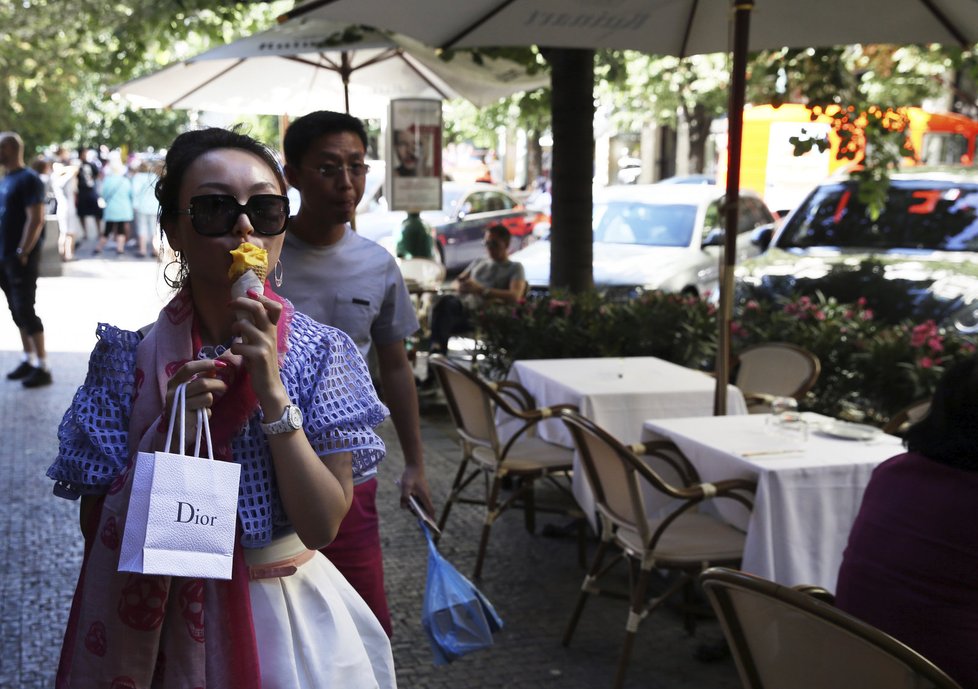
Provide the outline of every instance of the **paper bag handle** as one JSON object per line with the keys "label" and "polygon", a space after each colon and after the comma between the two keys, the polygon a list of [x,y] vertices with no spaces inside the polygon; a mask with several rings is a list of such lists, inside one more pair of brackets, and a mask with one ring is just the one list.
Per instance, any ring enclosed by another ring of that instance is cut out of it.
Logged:
{"label": "paper bag handle", "polygon": [[[171,446],[177,417],[179,417],[178,453],[183,454],[186,444],[185,416],[186,412],[186,387],[189,383],[180,383],[176,389],[171,410],[164,450],[169,453]],[[200,451],[202,434],[206,441],[207,453],[207,458],[214,459],[211,435],[208,416],[204,409],[197,409],[197,422],[195,443],[192,457],[200,457]]]}

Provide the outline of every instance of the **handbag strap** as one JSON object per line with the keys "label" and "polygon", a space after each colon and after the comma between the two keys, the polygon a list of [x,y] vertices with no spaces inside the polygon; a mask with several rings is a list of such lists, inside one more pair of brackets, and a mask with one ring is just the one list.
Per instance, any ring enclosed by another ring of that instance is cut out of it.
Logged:
{"label": "handbag strap", "polygon": [[[189,381],[178,385],[174,395],[170,416],[164,450],[170,452],[177,418],[179,417],[178,453],[183,455],[186,445],[186,388]],[[197,409],[196,435],[193,453],[193,457],[199,457],[200,453],[202,434],[206,442],[207,458],[213,460],[214,455],[208,416],[205,409]]]}

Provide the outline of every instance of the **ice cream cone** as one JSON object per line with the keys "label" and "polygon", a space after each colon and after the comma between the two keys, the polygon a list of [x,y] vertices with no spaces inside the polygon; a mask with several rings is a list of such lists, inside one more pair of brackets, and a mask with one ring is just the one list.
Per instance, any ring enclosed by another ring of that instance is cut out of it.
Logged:
{"label": "ice cream cone", "polygon": [[[267,251],[249,243],[243,243],[237,248],[230,251],[232,258],[232,263],[228,273],[229,278],[233,280],[231,287],[231,298],[235,299],[247,295],[248,290],[253,290],[259,294],[264,294],[264,285],[268,269]],[[235,317],[239,319],[247,316],[246,312],[235,310]]]}

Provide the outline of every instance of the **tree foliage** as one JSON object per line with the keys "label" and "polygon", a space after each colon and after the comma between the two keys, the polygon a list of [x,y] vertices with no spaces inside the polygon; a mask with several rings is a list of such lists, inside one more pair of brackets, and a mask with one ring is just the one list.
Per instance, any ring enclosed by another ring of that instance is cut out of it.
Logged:
{"label": "tree foliage", "polygon": [[187,119],[183,113],[135,112],[112,102],[109,87],[201,50],[212,40],[226,41],[272,24],[274,16],[293,3],[216,2],[209,0],[24,0],[0,3],[0,23],[8,40],[0,41],[0,128],[20,131],[30,151],[55,142],[107,141],[113,144],[164,145]]}

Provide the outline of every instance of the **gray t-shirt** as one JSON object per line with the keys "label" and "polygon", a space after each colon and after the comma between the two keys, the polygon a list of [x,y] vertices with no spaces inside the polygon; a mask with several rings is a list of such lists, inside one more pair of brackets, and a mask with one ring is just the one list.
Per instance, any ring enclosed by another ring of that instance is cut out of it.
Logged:
{"label": "gray t-shirt", "polygon": [[281,256],[283,268],[283,284],[276,291],[291,301],[297,310],[324,324],[339,328],[351,337],[366,360],[372,343],[382,346],[404,339],[419,329],[419,324],[409,295],[394,258],[380,245],[357,234],[348,227],[340,241],[330,246],[316,246],[305,243],[290,233],[286,234]]}
{"label": "gray t-shirt", "polygon": [[[467,274],[473,281],[484,287],[495,289],[509,289],[513,280],[525,280],[525,273],[522,264],[508,260],[501,262],[497,262],[487,257],[475,259],[462,273]],[[483,303],[482,297],[474,294],[466,294],[461,296],[464,304],[471,309],[478,309]]]}

